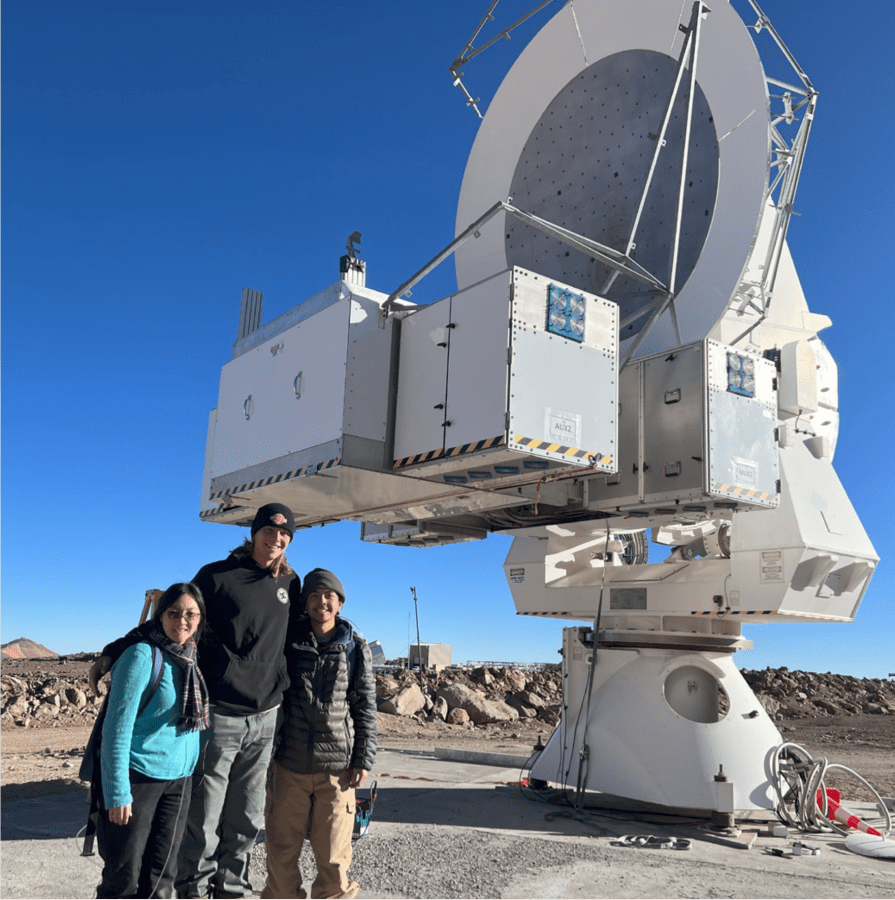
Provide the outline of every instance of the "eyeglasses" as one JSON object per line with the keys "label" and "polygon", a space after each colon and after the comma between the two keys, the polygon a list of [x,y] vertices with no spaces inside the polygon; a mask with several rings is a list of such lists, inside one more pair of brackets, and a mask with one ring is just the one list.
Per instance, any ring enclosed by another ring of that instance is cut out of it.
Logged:
{"label": "eyeglasses", "polygon": [[201,616],[200,612],[190,611],[179,612],[172,609],[167,609],[164,614],[169,621],[174,621],[185,619],[189,625],[200,621]]}

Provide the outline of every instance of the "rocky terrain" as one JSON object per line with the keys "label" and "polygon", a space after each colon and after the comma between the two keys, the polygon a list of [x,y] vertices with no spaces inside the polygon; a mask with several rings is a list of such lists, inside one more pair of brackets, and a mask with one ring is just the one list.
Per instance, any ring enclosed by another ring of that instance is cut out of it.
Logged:
{"label": "rocky terrain", "polygon": [[[420,674],[401,669],[376,675],[379,713],[415,719],[419,724],[444,724],[469,729],[485,726],[518,723],[537,727],[548,732],[559,722],[561,695],[561,672],[557,664],[530,671],[516,668],[459,668]],[[96,657],[93,653],[46,659],[2,659],[2,712],[0,720],[3,729],[90,726],[103,700],[90,692],[86,674]],[[784,668],[758,671],[743,670],[744,677],[775,722],[794,719],[865,715],[895,716],[895,681],[793,671]]]}
{"label": "rocky terrain", "polygon": [[[431,750],[437,746],[460,747],[526,756],[538,742],[546,742],[560,718],[561,676],[560,666],[545,666],[536,670],[482,667],[449,669],[437,674],[399,670],[377,674],[380,743],[385,747]],[[796,740],[816,755],[854,767],[886,796],[895,796],[895,681],[803,672],[784,668],[742,673],[787,740]],[[27,787],[33,793],[38,782],[48,791],[76,785],[77,765],[102,699],[91,695],[86,679],[95,653],[46,659],[2,659],[2,779],[4,799],[11,799]]]}

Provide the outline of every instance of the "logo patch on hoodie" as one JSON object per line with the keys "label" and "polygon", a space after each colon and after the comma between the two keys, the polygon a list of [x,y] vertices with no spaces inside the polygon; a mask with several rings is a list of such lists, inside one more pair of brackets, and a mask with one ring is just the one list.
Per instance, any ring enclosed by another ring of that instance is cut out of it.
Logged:
{"label": "logo patch on hoodie", "polygon": [[286,589],[282,587],[277,589],[277,599],[283,604],[288,603],[289,599],[288,593]]}

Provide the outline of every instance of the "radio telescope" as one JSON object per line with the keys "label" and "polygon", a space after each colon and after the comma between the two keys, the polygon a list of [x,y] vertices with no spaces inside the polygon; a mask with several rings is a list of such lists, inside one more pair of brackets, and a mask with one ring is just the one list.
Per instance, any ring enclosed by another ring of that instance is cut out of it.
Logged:
{"label": "radio telescope", "polygon": [[[745,623],[853,620],[878,558],[832,466],[838,428],[837,370],[818,334],[832,322],[809,309],[785,240],[818,95],[759,6],[745,22],[725,0],[577,0],[558,10],[520,54],[488,106],[468,161],[459,198],[455,235],[445,249],[388,295],[368,288],[352,234],[337,282],[263,326],[260,294],[245,290],[233,358],[222,368],[218,406],[210,415],[201,509],[205,520],[245,525],[272,499],[289,504],[304,527],[341,519],[361,521],[363,540],[419,547],[484,539],[492,531],[515,536],[503,567],[519,614],[570,620],[563,637],[563,720],[532,769],[534,779],[680,808],[725,814],[774,806],[768,756],[783,739],[733,664]],[[453,254],[459,289],[436,303],[418,307],[406,299],[413,285]],[[786,77],[767,73],[754,39],[767,39],[789,71]],[[472,58],[471,40],[451,71],[476,110],[461,67]],[[647,534],[668,548],[667,559],[649,563]]]}

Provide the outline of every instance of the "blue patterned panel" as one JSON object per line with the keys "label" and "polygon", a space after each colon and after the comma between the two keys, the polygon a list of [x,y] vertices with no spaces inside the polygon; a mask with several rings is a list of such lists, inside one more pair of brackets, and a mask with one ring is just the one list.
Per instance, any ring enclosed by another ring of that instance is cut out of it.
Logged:
{"label": "blue patterned panel", "polygon": [[584,342],[585,320],[585,297],[552,283],[548,289],[548,304],[547,331],[578,342]]}

